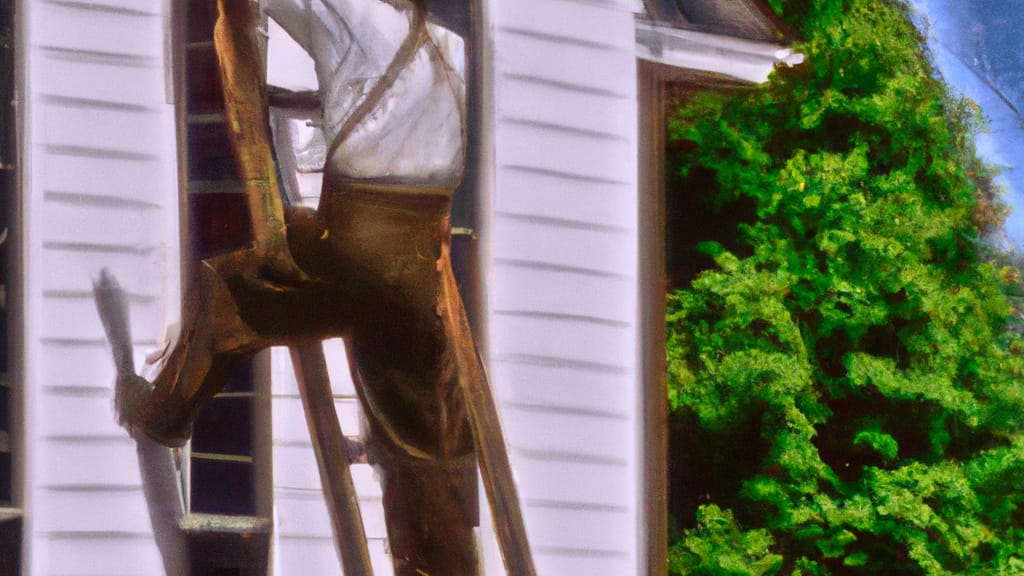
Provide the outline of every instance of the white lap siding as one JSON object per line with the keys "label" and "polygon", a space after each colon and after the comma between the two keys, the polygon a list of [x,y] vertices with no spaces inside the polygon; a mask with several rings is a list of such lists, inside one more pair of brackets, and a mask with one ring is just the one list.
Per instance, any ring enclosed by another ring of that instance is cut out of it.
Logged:
{"label": "white lap siding", "polygon": [[[636,357],[636,125],[634,35],[631,1],[490,0],[494,54],[494,191],[489,219],[488,307],[490,373],[500,401],[536,561],[541,574],[637,574],[639,468]],[[25,264],[25,452],[27,574],[158,574],[161,568],[148,523],[133,445],[114,423],[111,402],[113,370],[91,299],[91,281],[106,265],[131,295],[132,325],[139,357],[157,342],[177,298],[177,229],[173,112],[166,100],[163,12],[170,4],[158,0],[23,1],[26,45],[24,236]],[[281,353],[274,362],[274,466],[278,573],[338,573],[330,531],[298,398]],[[377,484],[367,466],[353,468],[378,573],[389,573]],[[347,432],[356,427],[354,400],[338,374],[336,404]]]}
{"label": "white lap siding", "polygon": [[[277,576],[339,576],[343,574],[334,544],[330,520],[294,371],[287,347],[272,348],[272,398],[274,533],[273,573]],[[387,552],[387,537],[380,484],[371,466],[365,463],[351,465],[351,471],[358,498],[375,576],[390,576],[394,573],[391,558]],[[349,436],[360,436],[360,411],[342,340],[332,339],[323,344],[336,409],[342,431]],[[303,174],[297,191],[303,205],[314,207],[318,204],[322,177],[318,174]]]}
{"label": "white lap siding", "polygon": [[153,575],[163,570],[152,536],[138,471],[134,444],[115,423],[112,407],[113,365],[91,294],[91,282],[105,266],[113,272],[129,295],[137,366],[162,337],[164,324],[176,318],[178,305],[178,240],[175,141],[172,106],[165,97],[164,10],[170,4],[156,0],[92,0],[88,2],[40,0],[20,3],[26,51],[21,57],[25,67],[23,155],[26,168],[23,188],[25,272],[25,430],[23,463],[25,487],[25,575]]}
{"label": "white lap siding", "polygon": [[[343,574],[335,549],[331,525],[289,352],[286,348],[274,348],[272,353],[273,439],[275,529],[274,574],[278,576],[301,575],[330,576]],[[391,560],[386,551],[386,533],[380,484],[369,464],[352,464],[351,470],[358,497],[375,576],[390,576],[393,572]],[[335,406],[343,433],[352,436],[359,436],[359,406],[350,376],[342,342],[332,339],[323,345],[335,400]]]}
{"label": "white lap siding", "polygon": [[[492,210],[485,232],[490,254],[487,277],[489,371],[497,395],[526,518],[528,533],[539,574],[549,576],[568,574],[622,575],[639,574],[638,529],[643,520],[637,490],[641,466],[637,363],[637,111],[633,2],[608,0],[494,0],[490,1],[492,43],[494,171]],[[488,569],[497,572],[501,565],[489,553]]]}

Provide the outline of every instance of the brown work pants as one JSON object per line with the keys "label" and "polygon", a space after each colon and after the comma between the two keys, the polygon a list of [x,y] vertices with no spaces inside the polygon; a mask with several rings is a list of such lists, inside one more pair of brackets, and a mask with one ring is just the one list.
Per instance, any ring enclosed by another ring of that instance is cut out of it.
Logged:
{"label": "brown work pants", "polygon": [[273,271],[251,270],[227,261],[201,271],[199,294],[200,319],[214,314],[238,316],[231,330],[253,334],[246,345],[225,354],[214,353],[212,362],[190,359],[188,339],[204,340],[203,326],[186,327],[184,344],[174,348],[181,374],[202,381],[189,383],[176,379],[158,380],[150,400],[140,408],[142,426],[150,437],[171,445],[184,440],[199,409],[226,383],[226,376],[237,362],[265,345],[293,344],[337,336],[345,338],[353,375],[366,419],[365,442],[369,458],[381,473],[390,550],[398,576],[474,576],[478,571],[473,529],[477,524],[477,480],[472,438],[455,368],[452,339],[443,322],[442,282],[451,271],[448,253],[450,190],[355,182],[327,177],[319,210],[290,210],[287,238],[293,259],[309,279],[293,283],[273,277]]}

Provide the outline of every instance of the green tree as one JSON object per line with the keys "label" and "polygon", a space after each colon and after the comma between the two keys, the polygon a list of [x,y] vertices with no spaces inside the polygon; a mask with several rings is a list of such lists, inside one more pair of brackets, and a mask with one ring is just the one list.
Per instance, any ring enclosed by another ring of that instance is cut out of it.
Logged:
{"label": "green tree", "polygon": [[700,478],[673,488],[694,513],[677,519],[683,530],[670,552],[670,569],[678,574],[1024,574],[1024,387],[1017,383],[1024,372],[1023,343],[1015,331],[1007,289],[1019,279],[1015,269],[992,263],[978,237],[998,225],[1001,212],[989,175],[972,148],[979,112],[970,102],[953,97],[931,69],[923,40],[902,3],[873,0],[775,0],[774,6],[801,34],[804,65],[777,70],[769,84],[733,96],[700,95],[678,110],[670,124],[682,194],[706,194],[721,214],[745,215],[708,234],[698,250],[716,263],[668,298],[670,396],[678,439],[693,445],[686,465]]}

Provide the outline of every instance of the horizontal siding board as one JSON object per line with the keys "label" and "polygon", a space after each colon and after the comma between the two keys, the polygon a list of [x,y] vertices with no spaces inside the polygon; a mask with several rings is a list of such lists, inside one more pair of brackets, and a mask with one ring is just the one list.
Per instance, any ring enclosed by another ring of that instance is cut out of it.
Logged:
{"label": "horizontal siding board", "polygon": [[623,81],[635,77],[635,50],[633,46],[614,49],[560,43],[546,38],[506,32],[499,28],[495,34],[495,53],[496,65],[501,77],[530,78],[602,92],[628,99],[636,97],[636,81]]}
{"label": "horizontal siding board", "polygon": [[[342,339],[330,339],[323,343],[324,354],[333,395],[353,398],[355,391]],[[272,351],[272,393],[276,395],[297,396],[299,392],[289,350],[283,347],[275,347]]]}
{"label": "horizontal siding board", "polygon": [[[43,356],[48,360],[40,365],[39,374],[42,384],[42,390],[53,396],[94,396],[112,398],[115,375],[113,361],[106,342],[99,339],[78,340],[71,338],[57,338],[43,341],[40,346]],[[134,353],[135,365],[139,371],[145,365],[146,355],[155,348],[153,341],[147,341],[136,337]]]}
{"label": "horizontal siding board", "polygon": [[134,490],[110,492],[46,491],[46,499],[41,499],[35,506],[36,521],[33,529],[42,532],[118,532],[149,533],[151,528],[144,495],[141,486]]}
{"label": "horizontal siding board", "polygon": [[638,562],[637,457],[636,344],[637,197],[635,3],[618,0],[525,0],[494,3],[495,183],[487,289],[490,373],[501,409],[539,574],[638,574]]}
{"label": "horizontal siding board", "polygon": [[609,10],[614,11],[620,15],[628,14],[632,17],[637,7],[637,0],[569,0],[569,1],[584,5],[599,7]]}
{"label": "horizontal siding board", "polygon": [[[78,206],[56,203],[47,203],[43,208],[43,216],[49,224],[43,235],[45,242],[69,242],[101,244],[115,238],[118,243],[124,243],[138,247],[149,245],[154,241],[153,230],[161,228],[165,221],[164,215],[160,211],[146,210],[134,210],[114,211],[107,207],[87,206]],[[159,291],[159,285],[150,289]]]}
{"label": "horizontal siding board", "polygon": [[41,289],[45,292],[91,292],[93,283],[103,268],[110,270],[124,290],[131,294],[147,294],[159,289],[163,282],[162,273],[157,265],[165,259],[162,251],[156,251],[146,254],[120,253],[104,254],[101,263],[91,258],[83,258],[81,254],[70,250],[48,250],[46,256],[49,265],[40,271],[41,281]]}
{"label": "horizontal siding board", "polygon": [[102,208],[110,211],[108,216],[120,215],[124,217],[129,217],[134,213],[139,213],[149,211],[160,211],[160,206],[134,197],[121,197],[110,194],[85,194],[78,192],[71,192],[59,190],[48,190],[43,193],[43,199],[45,203],[55,206],[71,206],[83,208]]}
{"label": "horizontal siding board", "polygon": [[631,141],[588,136],[516,124],[503,123],[500,127],[502,135],[497,145],[499,153],[498,167],[518,166],[545,170],[575,176],[604,179],[610,182],[630,183],[635,177],[635,164],[628,160],[636,154],[635,143]]}
{"label": "horizontal siding board", "polygon": [[532,508],[529,513],[527,527],[533,547],[541,549],[567,549],[599,551],[605,555],[627,557],[633,546],[632,512],[571,510],[559,509],[544,509]]}
{"label": "horizontal siding board", "polygon": [[609,226],[635,226],[635,221],[628,210],[623,210],[623,205],[628,204],[634,192],[631,185],[617,182],[597,182],[590,179],[575,178],[561,170],[545,172],[514,167],[499,167],[496,174],[504,192],[496,196],[494,210],[503,213],[543,216]]}
{"label": "horizontal siding board", "polygon": [[152,41],[162,36],[162,20],[152,15],[134,14],[124,11],[85,9],[82,4],[72,3],[41,2],[37,8],[36,17],[46,24],[34,28],[33,44],[102,52],[112,52],[162,58],[162,43]]}
{"label": "horizontal siding board", "polygon": [[[283,576],[313,575],[320,576],[341,576],[342,572],[332,540],[325,538],[297,538],[278,535],[274,553],[275,565],[280,568],[273,573]],[[384,539],[378,538],[367,541],[375,576],[393,576],[393,570]]]}
{"label": "horizontal siding board", "polygon": [[522,412],[528,414],[542,413],[556,416],[565,415],[585,416],[613,421],[631,421],[631,413],[624,408],[611,408],[607,406],[593,407],[580,406],[575,403],[557,404],[541,401],[528,402],[505,400],[503,407],[507,411]]}
{"label": "horizontal siding board", "polygon": [[[632,422],[600,417],[504,410],[502,419],[514,448],[531,454],[542,453],[550,454],[553,459],[562,457],[566,460],[611,459],[621,458],[630,461],[634,435]],[[552,477],[546,481],[558,481]]]}
{"label": "horizontal siding board", "polygon": [[133,487],[140,484],[135,444],[125,435],[122,441],[91,441],[87,438],[80,438],[77,442],[48,440],[44,438],[37,440],[36,446],[38,450],[36,469],[38,477],[48,480],[47,484],[55,486],[89,486],[104,485],[114,487]]}
{"label": "horizontal siding board", "polygon": [[632,29],[625,29],[624,21],[617,12],[602,4],[589,4],[568,0],[549,0],[542,2],[494,2],[494,20],[499,29],[526,30],[555,37],[565,37],[568,41],[599,42],[606,43],[626,49],[634,49]]}
{"label": "horizontal siding board", "polygon": [[[312,449],[308,446],[276,445],[273,450],[274,480],[275,490],[281,489],[298,490],[321,490],[320,480],[315,458]],[[360,497],[370,499],[381,499],[381,491],[379,483],[371,466],[367,464],[356,464],[351,467],[354,485]]]}
{"label": "horizontal siding board", "polygon": [[[81,195],[78,204],[97,203],[96,199],[108,198],[134,202],[138,206],[159,206],[162,200],[174,186],[174,182],[163,182],[158,179],[162,165],[156,160],[133,160],[113,158],[91,158],[61,154],[40,157],[47,174],[43,199],[49,203],[63,203],[53,197],[64,198],[64,203],[75,204],[73,195]],[[122,213],[124,209],[111,206],[112,202],[107,202],[112,214]],[[176,230],[174,236],[168,236],[168,240],[177,236]]]}
{"label": "horizontal siding board", "polygon": [[[299,443],[310,443],[310,437],[301,399],[297,397],[274,398],[272,408],[273,434],[274,442]],[[340,423],[341,429],[347,436],[359,436],[359,408],[356,399],[335,400],[335,407]]]}
{"label": "horizontal siding board", "polygon": [[177,252],[175,164],[173,110],[166,101],[163,10],[171,4],[140,0],[43,0],[25,3],[30,62],[26,108],[31,114],[24,139],[34,161],[27,176],[25,246],[29,256],[26,267],[26,389],[26,471],[29,526],[25,536],[32,573],[58,575],[138,575],[163,573],[152,537],[134,442],[115,423],[112,402],[114,368],[91,294],[92,284],[102,267],[109,267],[129,294],[137,364],[164,331],[164,295],[173,292],[168,284],[177,281],[178,263],[166,256]]}
{"label": "horizontal siding board", "polygon": [[165,101],[164,83],[156,79],[152,69],[113,66],[91,62],[76,62],[57,58],[46,52],[35,55],[37,59],[33,68],[33,80],[40,97],[53,95],[135,105],[157,105]]}
{"label": "horizontal siding board", "polygon": [[98,534],[94,537],[67,535],[50,536],[40,535],[32,545],[37,548],[33,555],[33,573],[56,576],[150,576],[163,573],[163,568],[157,548],[150,537],[112,534]]}
{"label": "horizontal siding board", "polygon": [[574,408],[580,411],[606,412],[615,414],[628,413],[627,408],[623,406],[623,388],[620,375],[615,374],[575,371],[571,369],[506,362],[492,362],[490,373],[495,383],[496,392],[502,403],[517,405],[541,405]]}
{"label": "horizontal siding board", "polygon": [[[46,300],[45,307],[41,310],[40,335],[44,338],[96,340],[105,341],[106,336],[98,315],[95,304],[92,300],[77,298],[52,298]],[[140,338],[159,339],[164,331],[161,314],[161,305],[157,302],[130,302],[133,337]]]}
{"label": "horizontal siding board", "polygon": [[569,574],[618,575],[626,575],[636,573],[635,565],[629,556],[603,554],[592,551],[567,550],[546,548],[532,550],[538,574],[551,575]]}
{"label": "horizontal siding board", "polygon": [[43,356],[50,360],[39,366],[40,380],[50,386],[87,386],[91,387],[104,386],[109,387],[112,394],[115,372],[112,358],[107,354],[102,345],[93,347],[73,346],[57,344],[44,344],[42,348]]}
{"label": "horizontal siding board", "polygon": [[630,276],[635,268],[635,248],[629,231],[573,229],[557,223],[552,224],[530,222],[496,215],[493,222],[493,258],[505,260],[543,262],[563,266]]}
{"label": "horizontal siding board", "polygon": [[286,445],[278,444],[273,447],[273,453],[274,485],[275,489],[306,490],[321,490],[320,480],[315,457],[311,449],[307,446]]}
{"label": "horizontal siding board", "polygon": [[42,0],[44,3],[67,6],[76,6],[80,9],[102,12],[112,12],[125,11],[141,15],[156,16],[160,16],[159,5],[152,0]]}
{"label": "horizontal siding board", "polygon": [[333,339],[324,342],[323,348],[333,395],[336,397],[340,396],[351,397],[355,396],[355,389],[350,372],[348,360],[343,343],[340,339]]}
{"label": "horizontal siding board", "polygon": [[505,81],[505,89],[494,96],[498,122],[528,120],[545,123],[554,126],[563,126],[570,130],[586,130],[619,134],[625,134],[632,127],[628,125],[629,112],[636,107],[630,100],[599,94],[580,93],[550,85],[530,83],[513,78]]}
{"label": "horizontal siding board", "polygon": [[578,502],[602,505],[627,507],[632,505],[629,492],[633,473],[626,467],[607,463],[570,461],[559,463],[553,466],[551,462],[528,457],[520,453],[513,453],[512,458],[518,481],[521,499],[525,502],[535,501],[556,502]]}
{"label": "horizontal siding board", "polygon": [[[275,494],[275,505],[277,517],[277,530],[283,536],[302,536],[331,537],[332,531],[326,504],[322,493],[308,494],[282,490],[277,490]],[[360,509],[367,538],[383,538],[387,536],[381,500],[373,499],[360,499]]]}
{"label": "horizontal siding board", "polygon": [[[634,346],[634,330],[630,327],[586,325],[559,320],[492,316],[491,325],[493,347],[501,352],[496,359],[506,356],[526,355],[542,357],[561,358],[572,361],[620,367],[626,371],[634,365],[631,355],[622,353]],[[623,388],[623,396],[630,394]]]}
{"label": "horizontal siding board", "polygon": [[48,407],[61,417],[44,420],[38,427],[39,432],[45,436],[102,436],[106,437],[126,435],[123,429],[117,424],[113,404],[113,397],[96,395],[82,396],[67,395],[61,396],[51,394],[46,399]]}
{"label": "horizontal siding board", "polygon": [[274,396],[283,395],[298,395],[298,389],[292,364],[290,360],[289,349],[285,347],[273,347],[271,350],[271,391]]}
{"label": "horizontal siding board", "polygon": [[524,310],[606,318],[614,321],[625,322],[632,320],[631,311],[622,307],[611,307],[608,303],[628,300],[632,292],[632,280],[628,278],[612,278],[550,270],[515,267],[497,261],[493,266],[495,279],[490,292],[490,306],[496,312]]}
{"label": "horizontal siding board", "polygon": [[[122,110],[99,109],[85,110],[61,106],[47,105],[43,132],[47,143],[52,146],[86,148],[111,152],[111,156],[124,155],[149,155],[155,161],[164,150],[165,138],[164,127],[158,122],[146,121],[160,116],[151,113]],[[144,181],[147,186],[162,185],[159,181],[155,181],[151,172],[148,180]]]}
{"label": "horizontal siding board", "polygon": [[[306,574],[342,574],[334,547],[329,518],[324,500],[319,474],[288,349],[279,347],[272,350],[272,391],[274,396],[272,410],[274,444],[273,454],[276,533],[274,557],[277,568],[275,572],[284,576]],[[350,468],[358,497],[376,574],[393,574],[390,558],[385,551],[386,526],[383,515],[381,488],[373,468],[366,464],[356,464]],[[359,409],[350,375],[343,342],[338,338],[324,342],[324,352],[342,430],[349,435],[359,435]]]}

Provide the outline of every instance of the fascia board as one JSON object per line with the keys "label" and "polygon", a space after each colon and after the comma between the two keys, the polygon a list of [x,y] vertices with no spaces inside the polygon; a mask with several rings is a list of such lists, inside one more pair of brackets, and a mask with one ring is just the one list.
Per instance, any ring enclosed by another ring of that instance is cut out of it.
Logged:
{"label": "fascia board", "polygon": [[776,64],[794,65],[803,62],[803,55],[773,43],[755,41],[638,21],[636,25],[636,45],[638,58],[678,68],[713,72],[751,83],[765,82]]}

